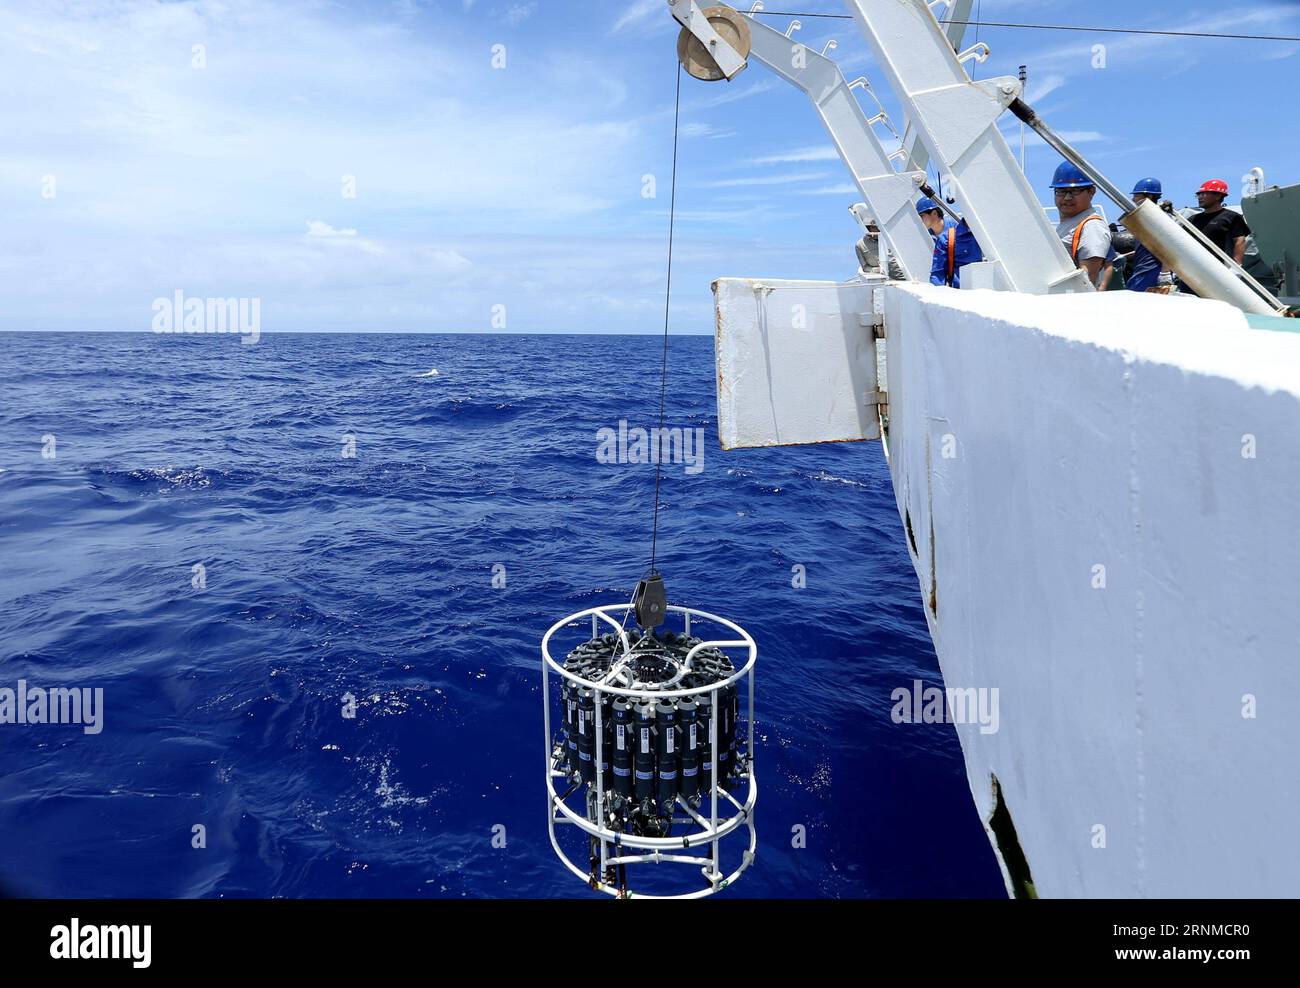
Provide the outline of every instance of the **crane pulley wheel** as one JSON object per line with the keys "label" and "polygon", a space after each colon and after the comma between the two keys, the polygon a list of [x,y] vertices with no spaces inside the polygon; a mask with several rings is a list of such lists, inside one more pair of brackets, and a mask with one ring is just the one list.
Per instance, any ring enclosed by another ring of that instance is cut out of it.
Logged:
{"label": "crane pulley wheel", "polygon": [[[708,47],[683,26],[678,39],[677,50],[679,60],[690,76],[703,81],[717,81],[727,78],[711,54]],[[715,5],[701,10],[715,32],[744,58],[748,57],[751,47],[750,29],[745,17],[727,5]]]}

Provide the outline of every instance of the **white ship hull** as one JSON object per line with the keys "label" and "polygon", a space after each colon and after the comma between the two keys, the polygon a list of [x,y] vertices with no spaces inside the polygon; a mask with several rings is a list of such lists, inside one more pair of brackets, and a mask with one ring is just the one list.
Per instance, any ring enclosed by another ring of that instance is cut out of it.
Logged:
{"label": "white ship hull", "polygon": [[[1300,695],[1300,534],[1295,520],[1300,451],[1300,334],[1252,329],[1241,312],[1223,303],[1121,293],[1039,296],[894,284],[877,290],[883,311],[888,384],[881,408],[898,506],[947,688],[999,691],[997,731],[975,722],[956,724],[972,794],[1002,865],[1009,893],[1056,897],[1279,897],[1300,894],[1300,856],[1294,850],[1300,727],[1293,708]],[[782,347],[819,345],[843,359],[815,335],[784,332],[753,301],[753,282],[718,283],[720,417],[736,421],[746,382],[780,361]],[[769,387],[762,395],[773,421],[815,421],[806,394],[795,410]],[[783,284],[810,294],[810,283],[768,282],[769,308],[784,309]],[[872,333],[846,318],[828,320],[834,334]],[[741,373],[735,366],[741,339],[756,355]]]}
{"label": "white ship hull", "polygon": [[[1295,517],[1300,461],[1300,335],[1251,329],[1240,311],[1221,303],[1116,293],[1065,298],[896,286],[885,291],[888,341],[888,438],[899,513],[916,540],[913,555],[930,628],[947,686],[1000,689],[1000,725],[993,735],[974,724],[957,725],[972,793],[984,821],[993,818],[997,783],[1039,896],[1293,896],[1300,892],[1300,857],[1295,850],[1300,724],[1292,709],[1300,693],[1300,536]],[[1013,892],[1005,847],[993,840]]]}

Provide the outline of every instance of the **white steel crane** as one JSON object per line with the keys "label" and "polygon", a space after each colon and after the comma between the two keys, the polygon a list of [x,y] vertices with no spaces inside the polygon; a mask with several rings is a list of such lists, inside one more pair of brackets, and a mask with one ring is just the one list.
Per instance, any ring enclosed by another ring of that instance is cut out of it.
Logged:
{"label": "white steel crane", "polygon": [[[986,44],[958,53],[932,10],[948,0],[845,0],[913,129],[932,159],[944,170],[986,259],[963,269],[963,285],[1041,294],[1093,291],[1086,274],[1069,257],[997,126],[997,119],[1008,109],[1090,176],[1122,209],[1125,226],[1202,297],[1222,299],[1246,311],[1270,316],[1285,312],[1287,308],[1214,247],[1151,203],[1136,205],[1048,127],[1021,98],[1021,82],[1012,76],[972,82],[963,65],[967,60],[987,58]],[[809,95],[888,243],[911,280],[920,280],[928,267],[928,238],[909,205],[925,176],[917,169],[903,171],[909,158],[906,141],[896,152],[886,151],[870,127],[888,119],[884,110],[868,119],[851,94],[856,87],[871,92],[865,76],[848,84],[830,59],[753,20],[761,2],[746,16],[722,4],[701,9],[696,0],[667,0],[670,11],[685,29],[678,47],[683,64],[697,79],[733,79],[751,54]]]}

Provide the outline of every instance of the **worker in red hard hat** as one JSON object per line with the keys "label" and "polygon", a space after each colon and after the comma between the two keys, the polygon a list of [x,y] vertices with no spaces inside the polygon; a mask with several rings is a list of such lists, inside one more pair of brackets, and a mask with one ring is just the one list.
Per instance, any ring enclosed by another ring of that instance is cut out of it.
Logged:
{"label": "worker in red hard hat", "polygon": [[1250,229],[1241,214],[1223,206],[1229,190],[1227,183],[1220,179],[1210,179],[1203,184],[1196,193],[1198,204],[1203,211],[1190,217],[1190,222],[1238,264],[1243,264],[1246,248],[1246,239],[1250,234]]}

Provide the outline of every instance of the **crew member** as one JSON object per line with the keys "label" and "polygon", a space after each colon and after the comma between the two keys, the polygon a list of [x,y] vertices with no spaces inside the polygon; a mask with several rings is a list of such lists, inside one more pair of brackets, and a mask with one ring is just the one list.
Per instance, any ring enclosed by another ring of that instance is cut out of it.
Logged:
{"label": "crew member", "polygon": [[929,197],[922,197],[917,204],[917,211],[935,241],[930,280],[933,285],[960,288],[960,269],[963,265],[983,260],[982,251],[964,217],[959,223],[945,216],[938,204]]}
{"label": "crew member", "polygon": [[1105,259],[1097,285],[1098,291],[1105,291],[1110,290],[1110,283],[1115,275],[1119,253],[1115,242],[1118,229],[1116,224],[1112,223],[1108,225],[1112,238],[1112,242]]}
{"label": "crew member", "polygon": [[[1137,243],[1129,260],[1125,287],[1131,290],[1140,292],[1155,291],[1161,275],[1162,262],[1142,244]],[[1138,204],[1144,201],[1158,202],[1162,192],[1161,182],[1157,178],[1147,177],[1136,182],[1131,194],[1133,201]]]}
{"label": "crew member", "polygon": [[[864,235],[855,246],[856,253],[860,268],[863,272],[884,271],[891,280],[904,281],[908,279],[887,245],[882,244],[879,227],[873,219],[863,217],[864,227]],[[881,262],[882,247],[887,262],[882,268]]]}
{"label": "crew member", "polygon": [[927,196],[921,196],[916,205],[916,210],[926,228],[933,237],[938,237],[945,228],[946,223],[951,223],[951,220],[947,220],[943,211],[935,200]]}
{"label": "crew member", "polygon": [[1246,240],[1251,232],[1245,220],[1239,213],[1225,208],[1224,204],[1228,191],[1227,183],[1220,179],[1212,179],[1205,182],[1196,193],[1198,204],[1203,211],[1190,218],[1191,223],[1239,265],[1245,260]]}
{"label": "crew member", "polygon": [[1092,201],[1096,191],[1094,183],[1078,168],[1069,162],[1063,162],[1055,171],[1052,184],[1059,219],[1057,229],[1063,245],[1076,265],[1086,271],[1090,281],[1095,285],[1111,250],[1111,233],[1108,225]]}

